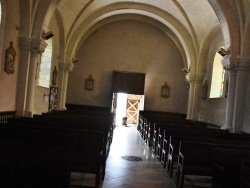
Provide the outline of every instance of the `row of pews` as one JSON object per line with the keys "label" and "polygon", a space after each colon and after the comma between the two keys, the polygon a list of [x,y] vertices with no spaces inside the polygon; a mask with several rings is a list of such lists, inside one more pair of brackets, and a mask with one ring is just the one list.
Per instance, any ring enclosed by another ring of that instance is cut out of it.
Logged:
{"label": "row of pews", "polygon": [[235,133],[230,133],[226,130],[221,130],[218,126],[202,122],[195,122],[185,119],[185,115],[175,113],[148,111],[140,111],[139,118],[139,123],[137,129],[146,143],[150,146],[157,157],[171,178],[175,173],[176,185],[178,187],[183,187],[185,178],[189,175],[200,176],[208,176],[212,177],[212,188],[233,188],[237,187],[246,188],[250,188],[250,135]]}
{"label": "row of pews", "polygon": [[8,118],[7,123],[0,123],[0,154],[0,183],[1,187],[57,187],[67,188],[78,185],[70,185],[70,179],[71,172],[86,173],[95,174],[95,187],[99,187],[101,179],[104,179],[105,173],[106,161],[112,141],[114,124],[113,125],[114,116],[107,107],[97,107],[72,105],[68,105],[67,111],[54,111],[40,115],[34,115],[33,118],[21,117]]}
{"label": "row of pews", "polygon": [[0,123],[7,123],[7,121],[8,119],[16,116],[16,111],[3,111],[5,112],[0,112]]}

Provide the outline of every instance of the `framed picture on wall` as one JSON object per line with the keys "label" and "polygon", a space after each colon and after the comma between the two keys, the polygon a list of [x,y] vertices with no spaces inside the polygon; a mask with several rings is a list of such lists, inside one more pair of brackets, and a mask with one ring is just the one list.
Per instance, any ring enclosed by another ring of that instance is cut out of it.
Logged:
{"label": "framed picture on wall", "polygon": [[168,98],[170,95],[170,89],[168,85],[167,86],[167,82],[165,82],[165,83],[161,88],[161,97],[164,98]]}
{"label": "framed picture on wall", "polygon": [[92,91],[94,90],[94,78],[93,80],[92,75],[88,75],[90,76],[86,79],[85,80],[85,90]]}

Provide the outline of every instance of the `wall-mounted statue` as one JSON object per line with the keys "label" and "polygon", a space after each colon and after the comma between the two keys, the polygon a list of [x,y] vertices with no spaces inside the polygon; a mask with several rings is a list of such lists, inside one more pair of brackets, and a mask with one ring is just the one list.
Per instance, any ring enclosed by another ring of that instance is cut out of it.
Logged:
{"label": "wall-mounted statue", "polygon": [[205,100],[206,100],[207,96],[208,89],[208,85],[207,80],[206,80],[202,87],[202,99]]}
{"label": "wall-mounted statue", "polygon": [[55,65],[54,68],[52,76],[52,85],[55,86],[56,86],[57,82],[57,75],[58,73]]}
{"label": "wall-mounted statue", "polygon": [[13,74],[14,72],[14,65],[16,56],[16,52],[13,46],[13,42],[11,40],[10,45],[5,51],[5,60],[4,71],[8,73],[6,74]]}

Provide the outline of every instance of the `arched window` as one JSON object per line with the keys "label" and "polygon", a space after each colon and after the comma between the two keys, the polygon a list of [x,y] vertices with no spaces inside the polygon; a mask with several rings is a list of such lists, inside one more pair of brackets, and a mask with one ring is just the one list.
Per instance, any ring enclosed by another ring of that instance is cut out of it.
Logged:
{"label": "arched window", "polygon": [[45,41],[48,45],[45,50],[42,54],[41,59],[39,70],[39,73],[38,86],[49,88],[50,84],[50,76],[52,60],[52,39],[49,39]]}
{"label": "arched window", "polygon": [[212,77],[210,93],[210,98],[221,98],[223,95],[225,71],[223,68],[222,62],[221,61],[223,60],[223,56],[216,52],[214,59],[213,66]]}

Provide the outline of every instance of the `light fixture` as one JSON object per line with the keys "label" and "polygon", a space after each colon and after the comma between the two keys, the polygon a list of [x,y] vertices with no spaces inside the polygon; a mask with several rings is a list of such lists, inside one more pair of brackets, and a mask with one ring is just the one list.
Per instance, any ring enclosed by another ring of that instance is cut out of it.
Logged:
{"label": "light fixture", "polygon": [[227,50],[222,47],[220,47],[218,51],[217,51],[220,55],[224,57],[225,55],[229,55],[230,53],[229,49]]}
{"label": "light fixture", "polygon": [[184,73],[189,73],[188,69],[187,68],[183,68],[182,71],[186,72]]}
{"label": "light fixture", "polygon": [[77,58],[73,58],[72,61],[72,63],[75,63],[79,61],[79,59]]}
{"label": "light fixture", "polygon": [[53,37],[55,35],[51,32],[53,31],[49,31],[47,32],[43,32],[42,37],[44,40],[47,40]]}

